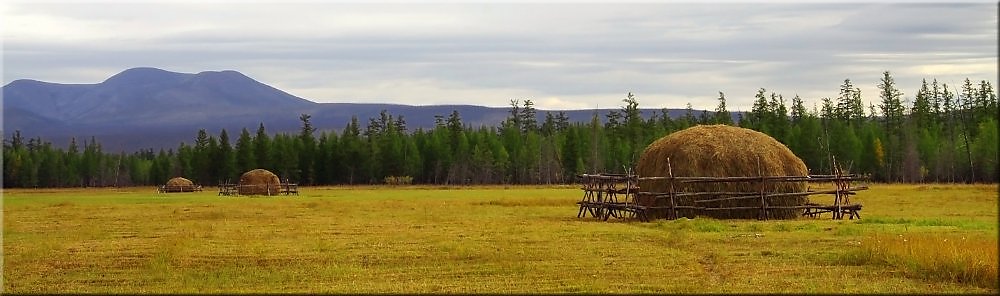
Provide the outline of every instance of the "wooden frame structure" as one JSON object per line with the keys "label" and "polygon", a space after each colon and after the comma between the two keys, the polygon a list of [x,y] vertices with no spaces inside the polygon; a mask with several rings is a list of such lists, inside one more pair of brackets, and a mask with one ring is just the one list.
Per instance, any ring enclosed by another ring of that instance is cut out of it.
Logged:
{"label": "wooden frame structure", "polygon": [[[701,213],[708,211],[749,210],[758,209],[758,220],[768,220],[768,211],[774,209],[802,209],[802,216],[817,217],[824,213],[832,213],[832,219],[843,219],[846,214],[849,219],[860,218],[861,204],[851,204],[850,196],[861,190],[867,190],[867,186],[851,187],[852,182],[867,180],[866,177],[853,174],[844,174],[838,166],[831,175],[782,176],[732,177],[678,177],[673,175],[668,159],[668,177],[640,177],[636,175],[614,174],[579,175],[584,193],[583,199],[576,203],[580,206],[577,217],[582,218],[588,215],[606,221],[612,216],[620,219],[637,218],[645,223],[658,216],[650,214],[665,212],[664,218],[672,220],[678,218],[678,210],[686,209]],[[673,188],[680,183],[755,183],[760,190],[756,192],[678,192]],[[817,183],[832,182],[836,189],[814,191],[808,190],[801,192],[782,193],[766,192],[767,185],[781,182],[804,182]],[[824,205],[812,203],[795,206],[768,205],[770,199],[807,196],[829,193],[835,197],[832,205]],[[707,207],[702,204],[721,201],[759,198],[761,206],[719,207]],[[638,185],[640,180],[663,180],[668,182],[668,192],[651,192],[641,191]],[[703,200],[695,200],[693,205],[677,205],[677,198],[687,196],[714,196],[718,198]],[[652,205],[637,202],[640,196],[653,199]]]}
{"label": "wooden frame structure", "polygon": [[583,186],[584,196],[582,201],[576,203],[580,205],[577,218],[585,217],[588,213],[594,217],[600,218],[606,221],[609,217],[613,216],[617,218],[633,218],[637,213],[638,205],[636,205],[634,196],[639,190],[637,176],[633,175],[617,174],[608,174],[588,175],[584,174],[579,176],[583,181]]}
{"label": "wooden frame structure", "polygon": [[161,185],[157,187],[157,193],[167,193],[188,192],[203,191],[202,186],[198,185]]}
{"label": "wooden frame structure", "polygon": [[267,191],[270,191],[273,187],[277,195],[283,195],[287,196],[292,195],[299,195],[298,183],[291,183],[287,178],[284,182],[277,184],[258,185],[240,184],[235,184],[228,181],[218,184],[218,196],[240,196],[240,189],[243,188],[267,186]]}

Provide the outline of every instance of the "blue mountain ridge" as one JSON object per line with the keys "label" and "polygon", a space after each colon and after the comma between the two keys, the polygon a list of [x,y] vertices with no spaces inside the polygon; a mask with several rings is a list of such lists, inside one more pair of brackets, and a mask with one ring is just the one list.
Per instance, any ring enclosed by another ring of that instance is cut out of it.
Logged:
{"label": "blue mountain ridge", "polygon": [[[418,106],[394,104],[336,103],[318,103],[298,97],[255,80],[237,71],[206,71],[194,74],[172,72],[155,68],[142,67],[125,70],[97,84],[63,84],[24,79],[13,81],[3,87],[3,133],[6,138],[17,129],[26,137],[40,137],[58,147],[66,147],[73,136],[79,141],[95,137],[106,150],[170,149],[182,142],[191,143],[200,128],[217,135],[221,129],[227,129],[233,141],[244,127],[253,133],[261,122],[270,133],[297,131],[300,126],[299,115],[310,113],[312,125],[321,131],[336,131],[347,125],[354,115],[364,125],[383,110],[395,116],[403,116],[410,130],[433,127],[435,115],[446,116],[457,110],[464,123],[471,126],[497,126],[508,116],[509,108],[468,105],[440,105]],[[596,111],[603,120],[610,109],[562,110],[572,122],[589,122]],[[672,117],[682,116],[686,111],[682,109],[668,109]],[[660,114],[660,110],[643,109],[644,115]],[[537,110],[540,123],[544,118],[546,110]]]}

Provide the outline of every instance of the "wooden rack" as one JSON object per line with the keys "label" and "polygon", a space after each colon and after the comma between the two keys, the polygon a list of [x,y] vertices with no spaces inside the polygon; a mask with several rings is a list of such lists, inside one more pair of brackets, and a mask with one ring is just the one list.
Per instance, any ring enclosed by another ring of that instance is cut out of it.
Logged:
{"label": "wooden rack", "polygon": [[[258,185],[236,184],[226,181],[218,185],[218,196],[240,196],[240,188],[257,187],[262,186],[262,185]],[[275,188],[276,192],[281,195],[299,195],[298,183],[291,183],[286,179],[283,183],[263,185],[268,186],[268,189]]]}
{"label": "wooden rack", "polygon": [[[758,210],[758,220],[769,220],[768,211],[774,209],[802,209],[802,216],[817,217],[824,213],[832,213],[833,219],[843,219],[846,214],[849,219],[860,218],[861,204],[851,204],[850,196],[869,188],[865,186],[852,187],[852,183],[858,181],[867,181],[866,177],[853,174],[844,174],[838,165],[830,175],[783,176],[729,177],[682,177],[674,176],[668,159],[668,176],[658,177],[640,177],[636,175],[616,174],[583,174],[578,176],[581,180],[584,193],[583,199],[576,203],[579,205],[578,218],[582,218],[588,215],[606,221],[611,217],[622,219],[636,218],[645,222],[659,216],[650,214],[665,212],[664,219],[678,219],[678,210],[692,210],[696,213],[704,213],[708,211]],[[756,192],[677,192],[674,185],[681,183],[755,183],[760,190]],[[835,189],[786,193],[766,192],[767,185],[785,182],[833,183]],[[810,203],[794,206],[769,205],[769,201],[776,199],[816,195],[829,194],[835,197],[832,205]],[[703,204],[714,202],[746,199],[760,199],[759,206],[709,207]],[[643,191],[638,187],[639,181],[659,180],[668,182],[667,192],[653,192]],[[677,205],[677,197],[714,196],[718,198],[694,201],[694,205]],[[638,204],[637,199],[641,196],[646,199],[652,199],[653,203]]]}

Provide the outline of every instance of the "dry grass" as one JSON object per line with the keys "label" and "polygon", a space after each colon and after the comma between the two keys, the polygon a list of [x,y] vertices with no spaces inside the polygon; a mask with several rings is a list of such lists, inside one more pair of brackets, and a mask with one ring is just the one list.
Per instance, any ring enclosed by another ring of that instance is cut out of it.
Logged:
{"label": "dry grass", "polygon": [[998,289],[998,257],[997,238],[978,235],[940,234],[919,234],[878,235],[859,241],[860,248],[845,255],[846,260],[859,264],[874,264],[903,269],[908,276],[924,278],[948,282],[965,283],[993,290]]}
{"label": "dry grass", "polygon": [[931,185],[927,189],[905,185],[878,185],[854,198],[865,205],[863,220],[800,219],[781,221],[695,219],[644,223],[603,222],[576,218],[575,204],[582,195],[577,186],[546,187],[337,187],[303,188],[298,197],[217,197],[213,191],[169,196],[156,194],[154,188],[42,190],[8,190],[4,192],[3,292],[14,293],[476,293],[996,293],[998,289],[943,277],[924,277],[902,265],[852,259],[868,238],[947,234],[996,240],[996,187],[956,185]]}

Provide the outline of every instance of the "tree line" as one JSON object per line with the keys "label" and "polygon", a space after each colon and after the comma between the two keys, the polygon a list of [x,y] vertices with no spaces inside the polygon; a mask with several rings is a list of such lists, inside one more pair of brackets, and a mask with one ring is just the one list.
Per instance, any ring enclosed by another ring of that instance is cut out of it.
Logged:
{"label": "tree line", "polygon": [[924,81],[911,100],[905,99],[888,70],[878,82],[880,104],[864,106],[861,91],[845,78],[837,98],[822,98],[819,105],[808,109],[797,94],[788,104],[782,95],[762,88],[757,91],[752,109],[733,118],[726,106],[725,93],[719,92],[717,108],[696,113],[688,103],[685,115],[673,118],[664,110],[644,115],[634,94],[627,94],[620,109],[593,115],[590,121],[571,123],[564,112],[546,112],[541,122],[532,100],[511,100],[509,116],[498,126],[471,126],[462,122],[460,112],[436,116],[434,128],[409,130],[404,117],[383,111],[363,125],[356,116],[340,131],[317,131],[307,114],[300,115],[301,129],[296,133],[269,134],[262,123],[254,132],[244,128],[234,137],[223,129],[216,135],[199,129],[192,144],[180,143],[176,149],[142,150],[129,153],[104,151],[95,137],[80,143],[72,138],[67,149],[57,148],[40,138],[26,138],[18,131],[4,141],[3,161],[4,187],[135,186],[161,184],[171,177],[183,176],[205,186],[237,181],[241,172],[263,167],[286,179],[306,185],[404,183],[438,184],[544,184],[573,182],[577,173],[622,172],[633,166],[646,146],[662,136],[698,124],[733,124],[762,132],[785,144],[816,174],[829,173],[832,160],[856,173],[870,174],[873,180],[883,182],[997,182],[997,98],[991,83],[985,80],[975,83],[966,78],[960,89],[934,80]]}

